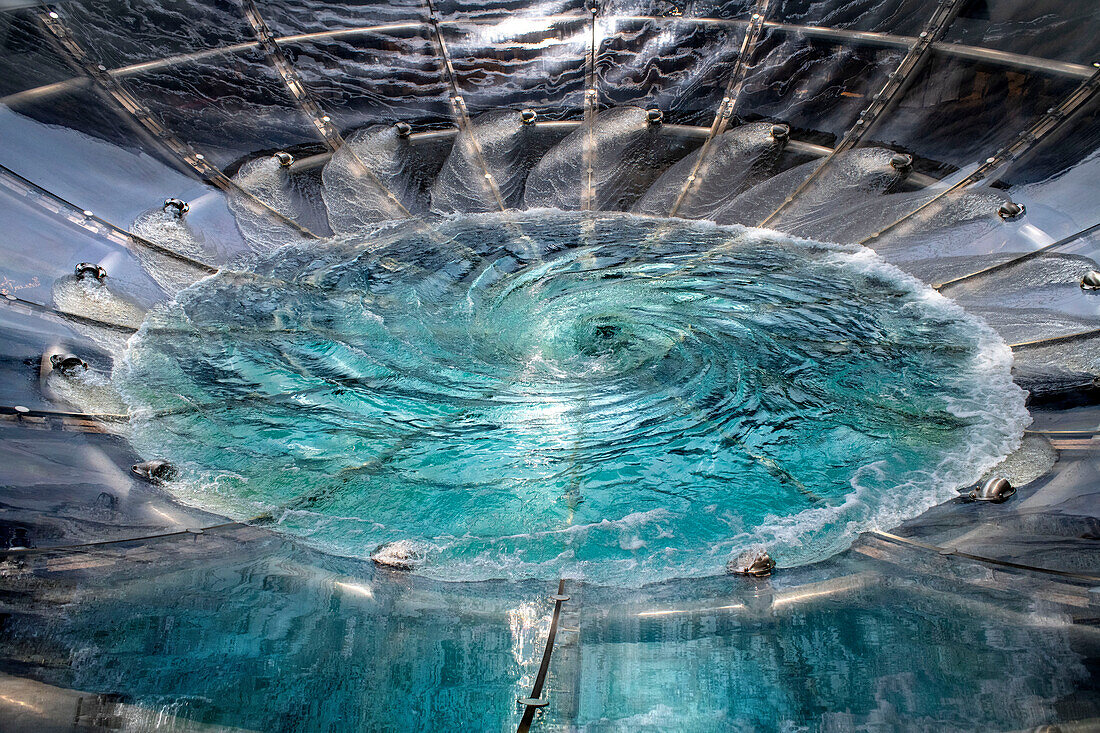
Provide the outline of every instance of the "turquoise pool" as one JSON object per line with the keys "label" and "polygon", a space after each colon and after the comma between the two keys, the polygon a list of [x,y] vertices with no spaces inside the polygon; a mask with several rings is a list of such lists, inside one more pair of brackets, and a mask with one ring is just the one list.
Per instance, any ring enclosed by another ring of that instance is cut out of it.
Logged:
{"label": "turquoise pool", "polygon": [[329,553],[364,558],[384,543],[402,542],[416,558],[418,572],[444,580],[573,577],[604,584],[635,586],[670,578],[719,574],[731,556],[762,545],[784,566],[819,560],[847,547],[858,531],[889,527],[943,500],[1015,448],[1027,419],[1022,391],[1010,382],[1010,349],[981,322],[863,248],[792,239],[773,232],[660,219],[545,211],[446,219],[429,229],[410,223],[381,226],[368,236],[284,247],[273,254],[239,263],[197,283],[148,318],[114,377],[134,413],[132,441],[141,453],[178,463],[183,476],[169,488],[183,501],[239,520],[269,514],[277,528]]}

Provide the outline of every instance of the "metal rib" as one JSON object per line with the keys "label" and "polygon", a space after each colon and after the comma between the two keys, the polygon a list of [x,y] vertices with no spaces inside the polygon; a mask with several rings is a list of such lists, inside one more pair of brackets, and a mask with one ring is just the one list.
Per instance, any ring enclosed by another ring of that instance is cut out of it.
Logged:
{"label": "metal rib", "polygon": [[865,245],[887,233],[945,196],[987,178],[994,180],[1005,172],[1010,165],[1032,149],[1044,138],[1064,125],[1077,111],[1100,91],[1100,71],[1099,69],[1057,106],[1049,110],[1031,126],[993,156],[989,158],[971,173],[953,185],[945,189],[912,211],[877,232],[866,237],[858,243]]}
{"label": "metal rib", "polygon": [[584,134],[582,150],[582,161],[583,173],[580,207],[582,211],[592,211],[595,199],[595,163],[596,149],[594,127],[598,110],[598,77],[597,73],[598,47],[597,28],[598,6],[590,7],[589,32],[589,41],[585,58],[585,87],[583,105],[583,120]]}
{"label": "metal rib", "polygon": [[339,133],[331,121],[330,117],[324,113],[316,100],[303,83],[301,78],[279,46],[272,31],[263,18],[254,0],[239,0],[243,12],[259,41],[259,45],[282,80],[286,88],[303,114],[309,119],[326,145],[333,151],[338,150],[342,143]]}
{"label": "metal rib", "polygon": [[95,548],[137,542],[141,542],[165,538],[192,535],[225,528],[239,526],[248,526],[240,522],[225,522],[196,529],[187,529],[149,535],[108,540],[95,541],[76,544],[47,547],[0,549],[0,556],[16,556],[48,554],[62,552],[77,552],[91,550]]}
{"label": "metal rib", "polygon": [[[540,700],[548,673],[558,628],[562,604],[568,597],[564,595],[565,587],[565,579],[559,579],[557,593],[553,598],[555,603],[551,623],[539,668],[531,691],[530,700]],[[528,733],[536,711],[542,705],[527,704],[520,722],[517,728],[517,733]]]}
{"label": "metal rib", "polygon": [[134,327],[100,320],[63,311],[32,301],[28,301],[10,294],[4,296],[0,301],[12,308],[33,315],[45,314],[52,315],[71,322],[99,327],[128,334],[136,333],[138,329]]}
{"label": "metal rib", "polygon": [[1017,563],[981,556],[959,551],[953,548],[947,548],[926,543],[882,531],[873,530],[868,533],[879,539],[932,551],[944,556],[952,556],[976,561],[992,565],[1069,578],[1075,580],[1093,583],[1100,582],[1100,576],[1046,568]]}
{"label": "metal rib", "polygon": [[443,37],[433,0],[424,0],[428,10],[431,29],[448,83],[451,89],[451,102],[452,114],[459,131],[465,133],[477,165],[481,169],[485,183],[499,210],[504,211],[505,207],[501,194],[484,158],[482,150],[470,125],[470,119],[464,98],[458,84],[457,78],[446,43]]}
{"label": "metal rib", "polygon": [[[1010,68],[1028,70],[1051,75],[1087,79],[1093,70],[1085,65],[954,43],[937,42],[932,45],[936,53]],[[866,32],[782,23],[766,22],[764,26],[781,32],[849,43],[855,45],[871,45],[906,49],[911,47],[916,38],[875,32]],[[258,42],[247,42],[168,57],[117,68],[106,72],[116,79],[225,54],[238,53],[260,47]],[[284,36],[275,39],[279,44],[300,43],[350,37],[371,33],[383,33],[424,28],[426,24],[420,21],[411,21]],[[0,105],[17,106],[86,87],[92,82],[83,76],[9,94],[0,99]],[[714,18],[641,16],[620,16],[620,20],[634,20],[650,22],[670,22],[725,26],[746,25],[746,21]],[[474,25],[498,22],[505,17],[483,17],[469,20],[440,20],[440,26],[465,24]],[[574,15],[531,17],[532,21],[564,22],[574,20],[584,20],[584,16]]]}
{"label": "metal rib", "polygon": [[[454,139],[458,133],[457,128],[449,127],[441,129],[409,134],[409,143],[413,146]],[[658,134],[684,137],[691,139],[705,139],[709,133],[708,127],[681,125],[662,125]],[[828,155],[832,148],[791,138],[786,145],[786,149],[797,153],[819,157]],[[309,170],[323,165],[330,157],[332,153],[320,153],[295,161],[291,168],[294,172]],[[538,129],[572,131],[583,125],[583,120],[535,121],[534,126]],[[938,180],[922,174],[911,173],[908,180],[917,182],[924,186],[931,185]]]}
{"label": "metal rib", "polygon": [[63,418],[93,420],[112,422],[124,422],[129,420],[129,415],[108,413],[88,413],[65,411],[34,409],[18,409],[14,406],[8,406],[0,405],[0,415],[11,415],[47,418]]}
{"label": "metal rib", "polygon": [[1042,338],[1030,341],[1020,342],[1008,345],[1014,350],[1024,349],[1038,347],[1053,343],[1076,341],[1100,336],[1100,328],[1095,328],[1062,335]]}
{"label": "metal rib", "polygon": [[140,247],[166,256],[211,274],[217,271],[217,267],[183,255],[110,223],[87,210],[82,209],[59,196],[50,192],[4,166],[0,164],[0,185],[32,201],[38,206],[64,221],[78,226],[96,235],[129,249]]}
{"label": "metal rib", "polygon": [[808,188],[821,176],[836,156],[855,147],[881,119],[883,114],[892,107],[908,87],[909,81],[925,64],[931,55],[933,43],[942,38],[961,9],[965,0],[942,0],[924,28],[901,61],[895,71],[891,73],[882,89],[873,96],[871,103],[859,116],[832,151],[809,176],[767,217],[759,225],[766,226],[783,212]]}
{"label": "metal rib", "polygon": [[224,173],[189,145],[178,138],[153,116],[152,112],[139,100],[115,80],[104,67],[93,62],[62,22],[59,14],[51,10],[40,12],[38,18],[53,40],[57,49],[74,68],[85,73],[96,87],[104,92],[160,147],[168,152],[202,180],[228,193],[242,197],[259,212],[295,229],[304,236],[315,240],[318,236],[292,219],[282,214],[235,183]]}
{"label": "metal rib", "polygon": [[1035,250],[1011,259],[952,279],[932,286],[936,290],[941,291],[960,283],[999,271],[1038,257],[1045,253],[1072,243],[1090,235],[1100,230],[1100,222],[1092,226]]}
{"label": "metal rib", "polygon": [[676,216],[686,197],[697,189],[698,175],[712,149],[713,140],[725,132],[735,108],[750,63],[755,54],[755,50],[763,31],[769,0],[758,0],[753,13],[750,18],[734,68],[727,83],[724,95],[715,113],[713,120],[695,163],[669,213],[670,218]]}

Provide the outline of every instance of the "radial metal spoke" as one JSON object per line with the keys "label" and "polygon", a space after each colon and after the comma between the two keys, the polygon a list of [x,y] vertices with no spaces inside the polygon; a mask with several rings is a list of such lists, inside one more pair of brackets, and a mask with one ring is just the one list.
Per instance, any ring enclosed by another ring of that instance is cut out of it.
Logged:
{"label": "radial metal spoke", "polygon": [[590,7],[589,30],[589,42],[586,49],[585,60],[585,86],[583,104],[583,127],[584,131],[582,151],[581,211],[590,211],[594,208],[595,198],[595,169],[596,147],[594,127],[598,110],[598,77],[597,73],[598,45],[597,25],[599,12],[597,5]]}
{"label": "radial metal spoke", "polygon": [[911,79],[925,64],[931,55],[933,44],[943,37],[967,0],[941,0],[929,21],[910,48],[894,72],[890,73],[884,87],[872,97],[871,104],[861,112],[856,122],[852,125],[832,151],[818,166],[775,210],[761,222],[759,226],[766,226],[785,210],[822,175],[836,156],[854,148],[875,126],[908,88]]}
{"label": "radial metal spoke", "polygon": [[290,218],[279,212],[234,182],[221,170],[164,126],[141,101],[127,90],[101,65],[94,62],[79,44],[54,10],[45,9],[37,16],[58,50],[73,68],[86,74],[97,88],[106,93],[155,143],[202,180],[232,195],[236,196],[259,214],[273,218],[280,223],[291,227],[307,238],[318,239],[317,235]]}
{"label": "radial metal spoke", "polygon": [[991,266],[933,285],[934,289],[941,291],[967,281],[1003,270],[1038,257],[1047,252],[1066,246],[1090,235],[1100,231],[1100,222],[1092,226],[1032,251]]}
{"label": "radial metal spoke", "polygon": [[132,251],[139,248],[155,252],[201,270],[209,274],[216,272],[218,268],[174,251],[108,222],[88,210],[84,210],[16,173],[7,167],[0,165],[0,185],[30,201],[59,219],[82,228],[87,231]]}
{"label": "radial metal spoke", "polygon": [[497,184],[484,158],[483,152],[471,126],[468,109],[458,81],[447,45],[442,33],[440,22],[433,0],[424,0],[429,16],[429,24],[446,80],[451,91],[450,105],[453,118],[460,134],[458,140],[465,140],[477,165],[481,171],[485,186],[500,211],[504,211],[506,208]]}
{"label": "radial metal spoke", "polygon": [[1100,91],[1100,70],[1097,70],[1059,104],[1049,110],[1031,126],[993,156],[988,158],[972,172],[953,185],[946,188],[912,211],[858,242],[865,245],[888,233],[944,197],[986,179],[994,181],[1005,173],[1009,166],[1029,152],[1045,138],[1065,125],[1067,121]]}
{"label": "radial metal spoke", "polygon": [[669,212],[670,217],[676,216],[687,197],[697,189],[700,171],[705,170],[704,165],[708,163],[714,139],[725,132],[735,109],[746,75],[765,25],[765,18],[770,0],[758,0],[751,17],[733,69],[727,82],[724,95],[715,113],[713,120],[695,163],[682,188]]}
{"label": "radial metal spoke", "polygon": [[6,295],[0,298],[0,303],[4,303],[14,310],[32,315],[51,315],[70,322],[98,327],[127,334],[136,333],[138,329],[134,327],[105,321],[60,310],[37,302],[24,300],[13,295]]}

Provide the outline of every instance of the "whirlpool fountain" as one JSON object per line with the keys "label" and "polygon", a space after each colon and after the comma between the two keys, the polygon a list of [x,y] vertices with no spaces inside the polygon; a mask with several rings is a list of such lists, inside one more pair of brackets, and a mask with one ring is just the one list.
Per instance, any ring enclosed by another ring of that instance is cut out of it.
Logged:
{"label": "whirlpool fountain", "polygon": [[484,0],[362,0],[0,0],[0,345],[0,731],[576,731],[1090,731],[1100,729],[1100,164],[1100,6],[1084,0]]}

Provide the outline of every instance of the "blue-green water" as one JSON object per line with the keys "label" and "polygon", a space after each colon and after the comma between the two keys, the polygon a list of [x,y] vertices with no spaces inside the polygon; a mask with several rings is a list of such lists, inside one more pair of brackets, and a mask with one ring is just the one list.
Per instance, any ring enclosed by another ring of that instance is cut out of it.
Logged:
{"label": "blue-green water", "polygon": [[148,319],[115,376],[135,415],[132,440],[142,454],[180,463],[184,476],[172,488],[182,500],[241,520],[270,511],[280,528],[332,553],[366,558],[381,542],[408,541],[422,558],[418,571],[444,579],[570,576],[623,585],[721,572],[729,556],[762,544],[785,566],[816,560],[844,548],[861,529],[890,526],[953,494],[1014,448],[1027,418],[1021,391],[1010,382],[1011,352],[991,330],[927,288],[859,248],[792,240],[772,232],[605,214],[593,216],[542,211],[505,219],[490,216],[444,220],[427,229],[407,223],[383,227],[367,238],[288,246],[264,259],[201,281]]}

